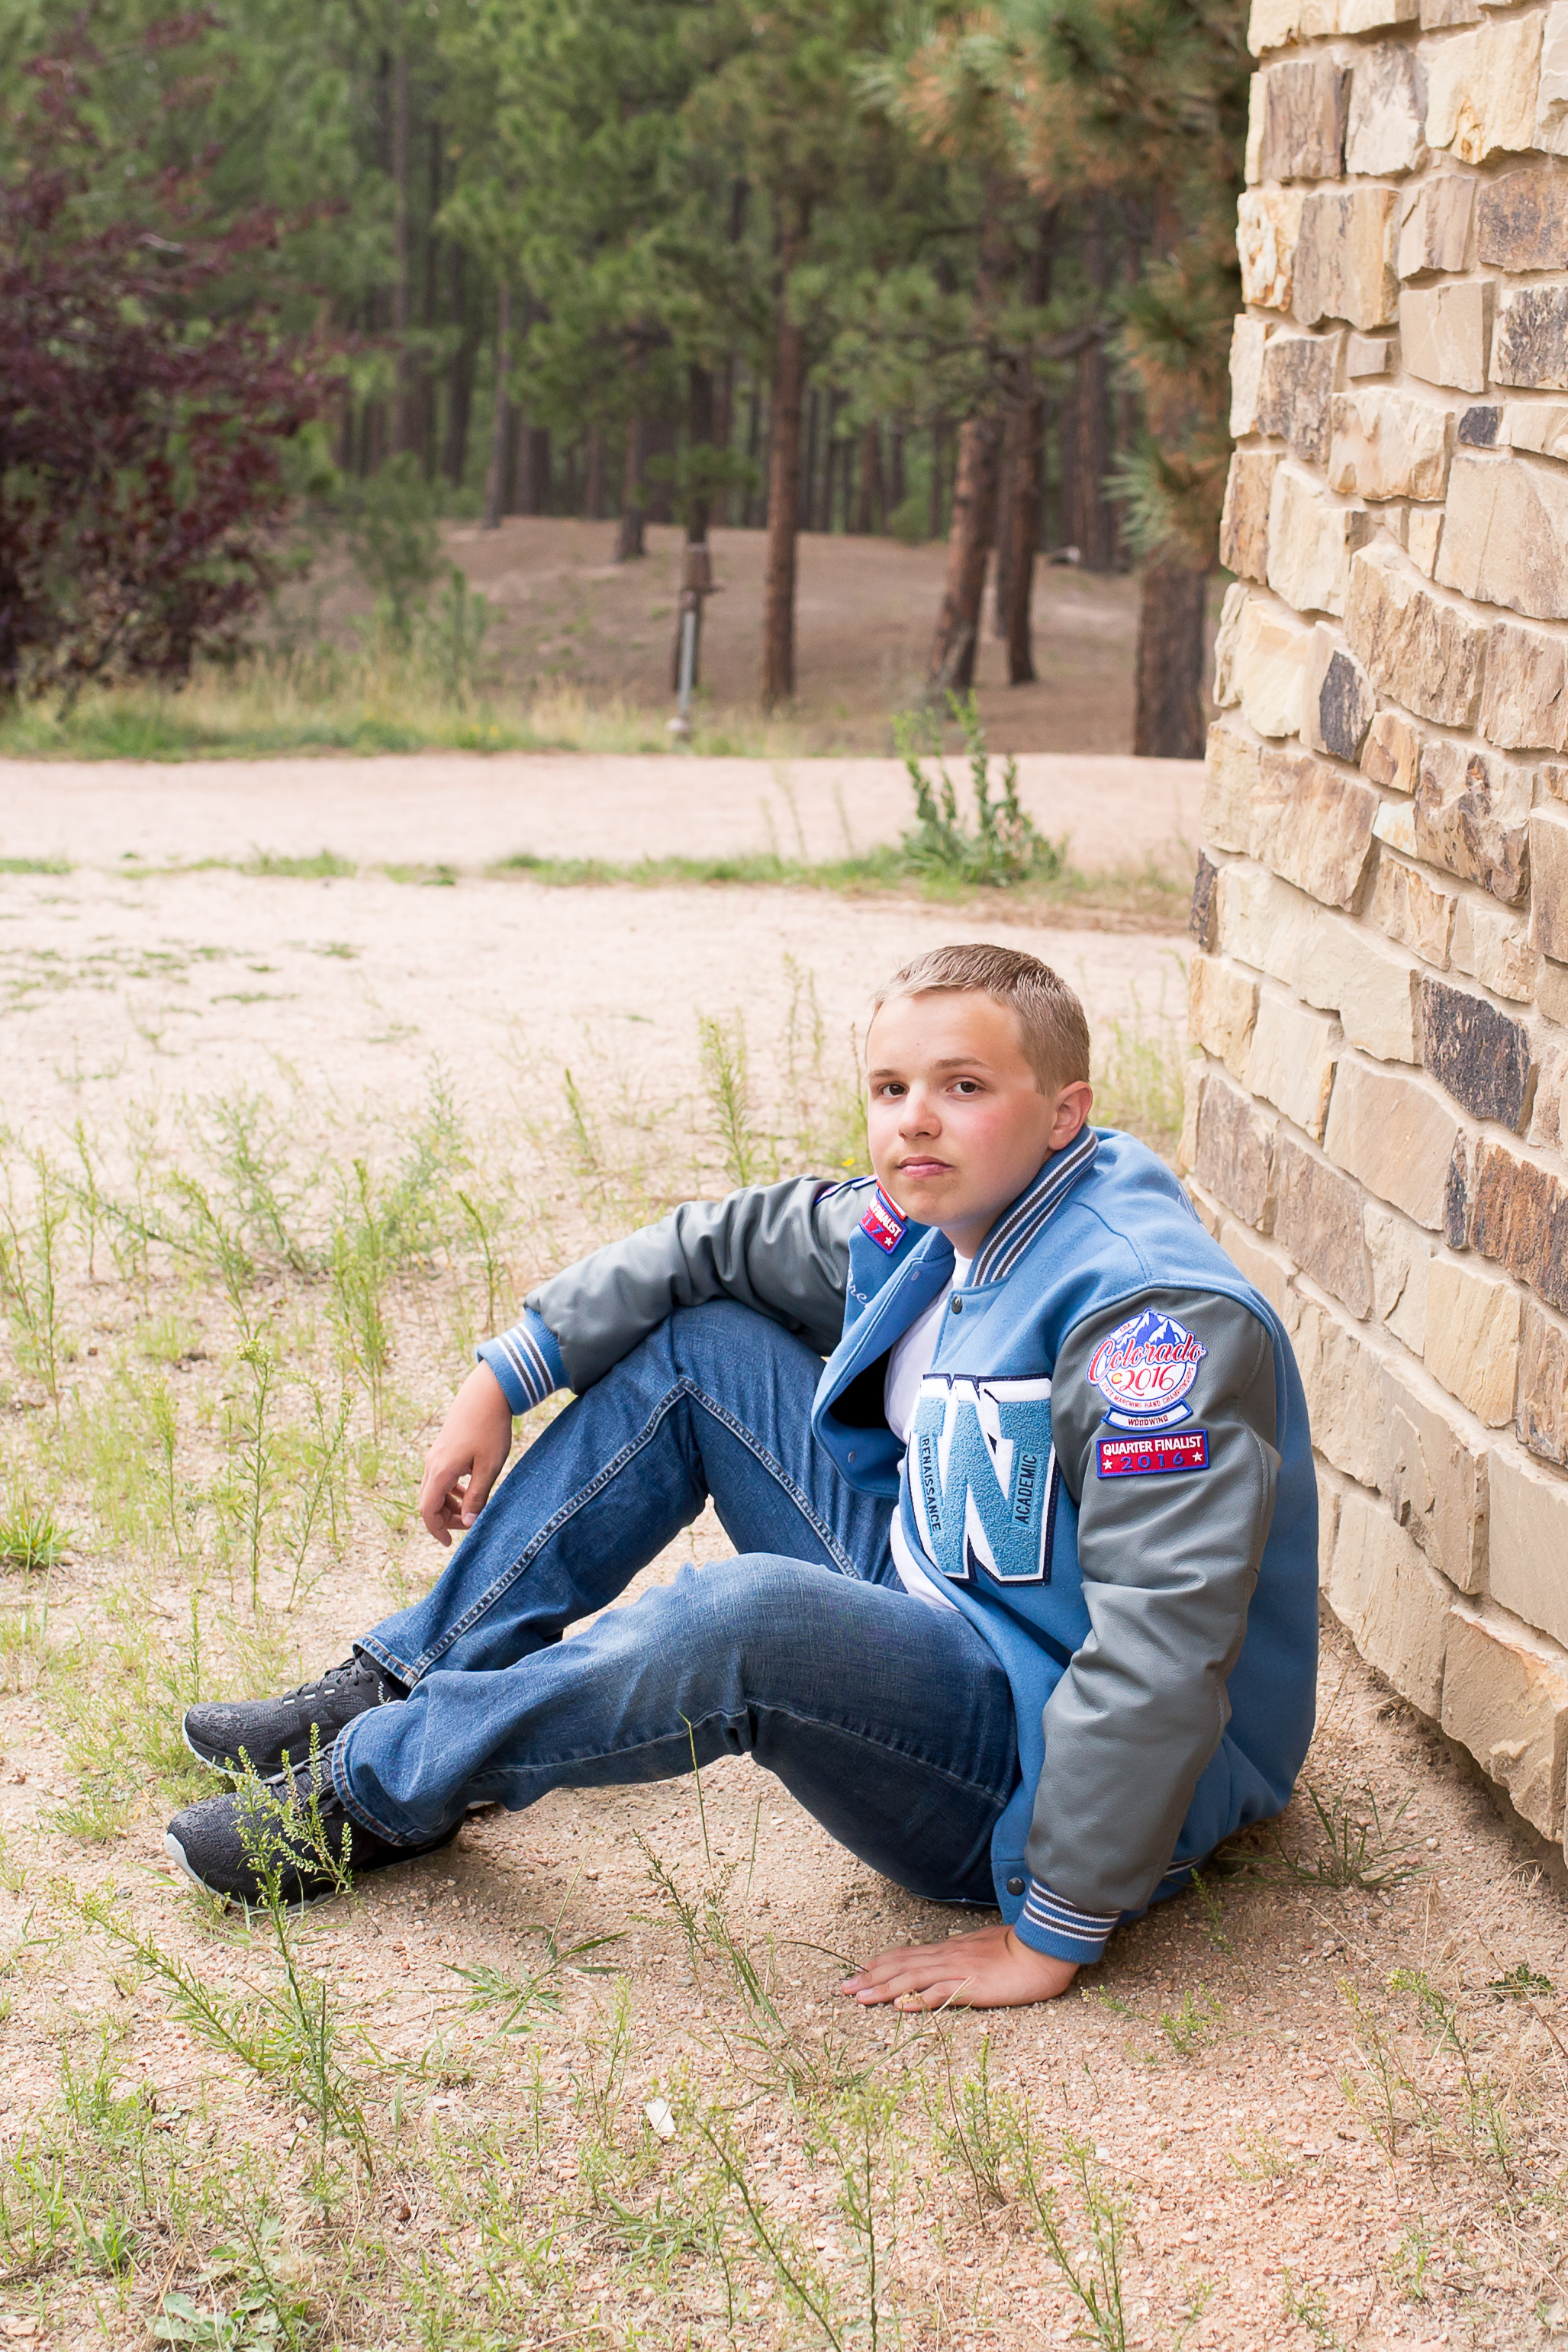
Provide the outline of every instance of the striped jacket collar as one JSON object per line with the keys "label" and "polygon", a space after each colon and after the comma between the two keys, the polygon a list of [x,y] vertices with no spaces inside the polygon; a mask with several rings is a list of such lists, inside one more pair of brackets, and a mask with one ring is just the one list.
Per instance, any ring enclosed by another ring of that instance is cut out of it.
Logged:
{"label": "striped jacket collar", "polygon": [[1071,1145],[1050,1157],[1034,1181],[1002,1215],[977,1253],[966,1287],[977,1287],[1004,1281],[1072,1189],[1092,1166],[1099,1151],[1100,1140],[1094,1130],[1086,1125]]}

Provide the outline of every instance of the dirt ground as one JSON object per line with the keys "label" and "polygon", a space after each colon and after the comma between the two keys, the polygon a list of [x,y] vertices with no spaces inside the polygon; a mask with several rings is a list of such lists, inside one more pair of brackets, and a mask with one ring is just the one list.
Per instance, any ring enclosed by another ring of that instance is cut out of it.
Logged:
{"label": "dirt ground", "polygon": [[[1052,2007],[913,2028],[834,2004],[840,1962],[953,1924],[849,1859],[779,1790],[738,1760],[706,1775],[706,1835],[735,1918],[776,1960],[775,1995],[796,2052],[869,2070],[904,2118],[882,2142],[898,2235],[886,2309],[865,2300],[827,2110],[770,2077],[732,2109],[757,2212],[821,2267],[838,2333],[759,2287],[652,2234],[656,2197],[676,2195],[706,2084],[727,2080],[736,2044],[708,1967],[651,1902],[640,1838],[690,1885],[704,1874],[703,1827],[689,1784],[550,1798],[525,1815],[477,1818],[455,1845],[312,1914],[303,1948],[402,2086],[347,2221],[324,2211],[306,2116],[203,2050],[145,1969],[115,1978],[91,1939],[45,1931],[54,1886],[119,1888],[141,1929],[208,1976],[240,1968],[165,1865],[156,1784],[103,1843],[60,1826],[78,1790],[69,1686],[100,1673],[119,1591],[176,1653],[191,1606],[178,1564],[93,1535],[68,1551],[51,1585],[56,1664],[1,1677],[0,2142],[15,2167],[80,2118],[94,2035],[195,2168],[267,2180],[316,2299],[300,2342],[522,2347],[900,2343],[914,2352],[1016,2352],[1070,2345],[1411,2351],[1568,2341],[1568,1898],[1489,1795],[1328,1627],[1310,1781],[1354,1866],[1340,1869],[1308,1795],[1207,1883],[1116,1935],[1103,1961]],[[536,1215],[511,1272],[561,1261],[610,1213],[561,1144],[563,1074],[656,1157],[646,1181],[712,1189],[716,1146],[703,1105],[697,1020],[744,1018],[758,1128],[783,1131],[781,1051],[814,987],[823,1041],[808,1088],[839,1087],[870,987],[918,947],[992,929],[984,911],[774,891],[580,889],[472,880],[428,890],[372,872],[313,881],[236,870],[282,824],[233,767],[217,782],[137,777],[119,844],[100,780],[47,779],[62,804],[5,803],[6,852],[40,856],[68,834],[75,871],[0,875],[0,1097],[16,1183],[29,1149],[67,1157],[78,1125],[121,1183],[141,1131],[195,1135],[214,1097],[254,1093],[342,1167],[413,1129],[443,1086]],[[15,2169],[0,2195],[0,2334],[68,2352],[137,2345],[199,2276],[200,2196],[153,2228],[128,2268],[95,2263],[88,2227],[32,2255],[17,2234],[33,2196]],[[223,1313],[166,1272],[141,1299],[106,1265],[71,1292],[72,1385],[90,1405],[135,1335],[184,1318],[168,1377],[182,1395],[216,1376]],[[285,1654],[312,1671],[436,1568],[430,1544],[390,1502],[279,1623]],[[527,2040],[453,2051],[455,1969],[527,1969],[546,1919],[566,1937],[622,1936]],[[1179,941],[1019,928],[1081,986],[1097,1031],[1182,995]],[[433,1276],[427,1324],[407,1327],[395,1367],[410,1459],[435,1426],[483,1300]],[[1007,2159],[988,2185],[975,2084],[1056,2148],[1057,2252]],[[364,762],[350,785],[319,764],[276,846],[359,845]],[[8,1477],[49,1421],[37,1378],[9,1370],[3,1396]],[[490,2189],[503,2163],[533,2251],[495,2269]],[[1113,2213],[1121,2316],[1097,2320],[1065,2278],[1095,2271]],[[173,840],[236,866],[128,876],[121,847],[164,858]],[[633,1587],[727,1549],[709,1514]],[[613,2040],[615,1984],[627,1991],[623,2074],[587,2099]],[[305,1315],[310,1291],[277,1276],[275,1328]],[[245,2333],[172,2338],[257,2347],[288,2339]],[[643,2117],[655,2096],[673,2110],[667,2146]],[[10,1572],[0,1617],[14,1626],[24,1596]],[[626,2172],[618,2222],[605,2150]]]}
{"label": "dirt ground", "polygon": [[[612,695],[639,709],[668,701],[683,533],[674,527],[649,527],[645,558],[619,567],[612,562],[616,524],[515,516],[489,533],[470,523],[445,527],[445,551],[497,608],[486,660],[497,683],[517,690],[579,686],[593,699]],[[838,747],[863,751],[888,750],[888,715],[917,700],[942,592],[945,547],[803,532],[798,543],[797,683],[799,709]],[[1040,560],[1033,604],[1036,683],[1011,688],[988,609],[977,667],[980,706],[995,751],[1124,753],[1131,750],[1138,585],[1132,576],[1093,576]],[[711,535],[716,593],[706,606],[702,686],[717,709],[754,709],[758,692],[765,534],[723,528]],[[327,572],[319,607],[329,624],[368,604],[363,593]]]}

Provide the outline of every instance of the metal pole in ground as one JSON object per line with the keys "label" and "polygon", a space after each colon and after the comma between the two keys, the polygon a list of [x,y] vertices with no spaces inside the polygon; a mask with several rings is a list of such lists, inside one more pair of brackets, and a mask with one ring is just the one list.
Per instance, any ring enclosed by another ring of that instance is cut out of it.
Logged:
{"label": "metal pole in ground", "polygon": [[677,674],[677,713],[669,723],[669,731],[679,741],[689,740],[692,732],[690,709],[693,693],[698,679],[701,624],[704,600],[715,592],[709,547],[706,542],[690,542],[685,548],[679,606],[680,626]]}

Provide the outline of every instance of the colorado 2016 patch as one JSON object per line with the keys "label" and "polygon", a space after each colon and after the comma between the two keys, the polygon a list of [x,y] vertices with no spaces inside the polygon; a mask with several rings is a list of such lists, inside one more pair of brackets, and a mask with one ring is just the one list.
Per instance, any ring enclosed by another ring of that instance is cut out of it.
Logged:
{"label": "colorado 2016 patch", "polygon": [[883,1251],[890,1254],[896,1250],[904,1236],[906,1222],[878,1185],[861,1222],[862,1230]]}
{"label": "colorado 2016 patch", "polygon": [[1183,1401],[1193,1386],[1207,1350],[1194,1334],[1177,1321],[1155,1309],[1145,1309],[1116,1328],[1096,1349],[1089,1368],[1089,1379],[1109,1402],[1103,1423],[1137,1433],[1163,1430],[1192,1417],[1192,1407]]}
{"label": "colorado 2016 patch", "polygon": [[1210,1466],[1207,1430],[1199,1429],[1184,1432],[1117,1438],[1101,1437],[1097,1442],[1097,1471],[1100,1477],[1159,1475],[1204,1470]]}

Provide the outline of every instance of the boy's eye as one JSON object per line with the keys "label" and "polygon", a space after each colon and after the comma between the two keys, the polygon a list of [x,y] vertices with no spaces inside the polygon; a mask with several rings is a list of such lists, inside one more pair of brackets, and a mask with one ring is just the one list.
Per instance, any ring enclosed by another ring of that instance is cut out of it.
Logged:
{"label": "boy's eye", "polygon": [[977,1094],[981,1090],[978,1080],[969,1077],[963,1077],[955,1081],[955,1091],[962,1095]]}

